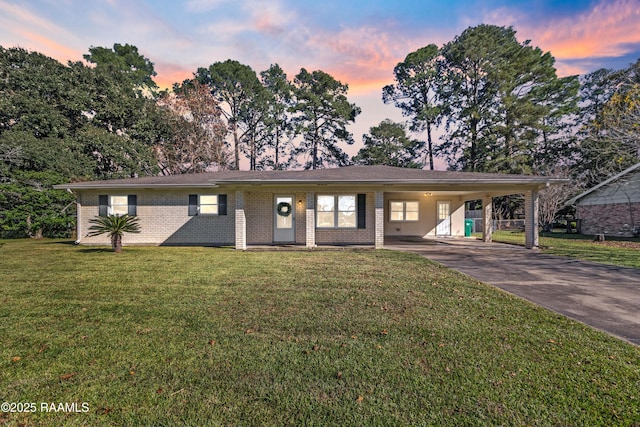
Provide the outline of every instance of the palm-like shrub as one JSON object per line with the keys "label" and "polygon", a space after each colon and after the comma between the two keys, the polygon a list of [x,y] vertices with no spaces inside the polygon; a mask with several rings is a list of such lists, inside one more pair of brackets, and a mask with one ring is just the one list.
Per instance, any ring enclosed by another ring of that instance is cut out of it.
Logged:
{"label": "palm-like shrub", "polygon": [[106,234],[110,237],[113,251],[117,253],[122,252],[122,237],[124,233],[140,233],[140,228],[137,217],[128,215],[114,215],[100,216],[88,221],[94,225],[89,227],[90,232],[87,235],[91,237]]}

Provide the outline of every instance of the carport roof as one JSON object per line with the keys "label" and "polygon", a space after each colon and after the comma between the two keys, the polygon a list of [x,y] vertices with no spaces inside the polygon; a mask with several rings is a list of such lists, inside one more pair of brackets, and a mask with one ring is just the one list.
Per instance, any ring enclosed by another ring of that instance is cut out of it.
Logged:
{"label": "carport roof", "polygon": [[466,184],[475,186],[484,184],[525,186],[530,188],[543,187],[548,185],[564,183],[565,179],[541,176],[485,173],[446,171],[436,171],[385,166],[347,166],[338,168],[310,170],[243,171],[229,170],[203,173],[93,181],[77,182],[54,186],[59,189],[83,189],[152,188],[209,187],[221,185],[292,184],[350,184],[391,185],[395,184],[412,185],[443,185],[452,184],[461,185]]}

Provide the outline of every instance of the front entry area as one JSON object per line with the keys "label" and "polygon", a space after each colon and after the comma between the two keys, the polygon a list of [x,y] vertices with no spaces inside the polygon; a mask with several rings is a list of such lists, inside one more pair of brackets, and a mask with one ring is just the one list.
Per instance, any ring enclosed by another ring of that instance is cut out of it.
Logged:
{"label": "front entry area", "polygon": [[295,219],[294,196],[289,195],[285,196],[281,195],[274,198],[274,226],[273,237],[274,243],[295,243]]}

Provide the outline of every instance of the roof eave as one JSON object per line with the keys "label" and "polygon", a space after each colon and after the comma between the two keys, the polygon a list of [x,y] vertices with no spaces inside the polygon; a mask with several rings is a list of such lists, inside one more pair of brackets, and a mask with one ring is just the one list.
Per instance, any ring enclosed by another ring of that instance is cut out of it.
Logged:
{"label": "roof eave", "polygon": [[68,190],[104,190],[115,189],[113,190],[122,189],[173,189],[196,188],[216,188],[218,185],[214,183],[202,184],[135,184],[131,183],[121,184],[100,184],[96,182],[90,182],[92,183],[68,184],[61,184],[52,186],[55,189]]}
{"label": "roof eave", "polygon": [[633,171],[640,168],[640,163],[638,163],[605,180],[591,188],[578,195],[571,199],[565,202],[565,206],[573,206],[581,199],[612,182]]}
{"label": "roof eave", "polygon": [[313,185],[338,185],[343,186],[348,185],[391,186],[395,185],[410,186],[448,185],[459,186],[469,185],[475,187],[486,185],[497,186],[523,185],[540,188],[550,185],[564,184],[570,180],[557,178],[543,179],[525,179],[476,179],[470,180],[448,179],[432,179],[426,180],[422,179],[412,180],[405,179],[377,180],[325,180],[321,181],[303,180],[213,180],[206,183],[163,184],[153,183],[146,184],[142,183],[104,183],[96,181],[81,183],[74,183],[54,185],[55,189],[85,190],[112,189],[174,189],[197,188],[214,188],[222,185],[229,186],[282,185],[306,186]]}

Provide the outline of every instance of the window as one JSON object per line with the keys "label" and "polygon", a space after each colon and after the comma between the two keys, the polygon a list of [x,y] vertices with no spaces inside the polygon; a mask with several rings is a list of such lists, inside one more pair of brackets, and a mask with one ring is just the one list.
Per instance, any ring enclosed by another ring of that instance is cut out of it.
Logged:
{"label": "window", "polygon": [[119,215],[119,216],[123,215],[128,214],[128,196],[110,196],[109,203],[109,214],[114,215]]}
{"label": "window", "polygon": [[357,218],[356,199],[356,195],[319,195],[317,198],[317,227],[326,228],[356,228],[358,224]]}
{"label": "window", "polygon": [[198,210],[199,214],[213,214],[218,215],[218,195],[199,195],[199,205]]}
{"label": "window", "polygon": [[193,194],[189,196],[189,203],[188,214],[189,216],[202,215],[227,215],[227,196],[223,194],[211,195],[201,195]]}
{"label": "window", "polygon": [[335,196],[330,196],[320,195],[317,199],[317,227],[335,227]]}
{"label": "window", "polygon": [[137,214],[137,195],[99,195],[99,216],[115,215],[120,216],[128,214],[134,216]]}
{"label": "window", "polygon": [[338,196],[338,227],[355,228],[356,226],[356,195],[346,195],[344,196]]}
{"label": "window", "polygon": [[390,221],[419,221],[419,202],[415,201],[390,201]]}

